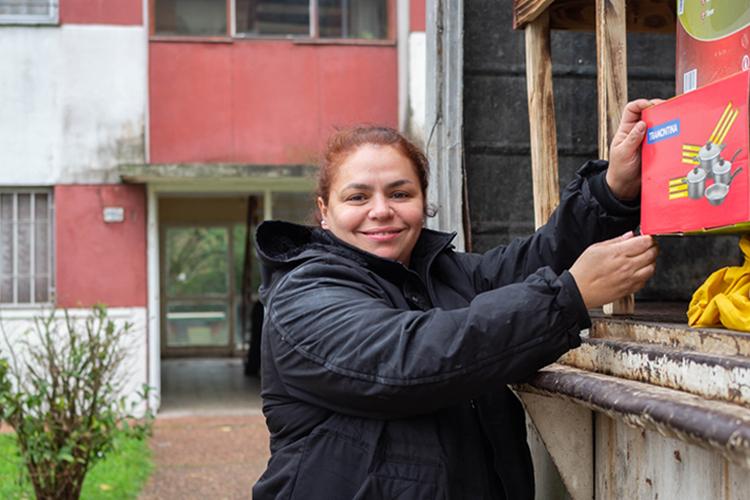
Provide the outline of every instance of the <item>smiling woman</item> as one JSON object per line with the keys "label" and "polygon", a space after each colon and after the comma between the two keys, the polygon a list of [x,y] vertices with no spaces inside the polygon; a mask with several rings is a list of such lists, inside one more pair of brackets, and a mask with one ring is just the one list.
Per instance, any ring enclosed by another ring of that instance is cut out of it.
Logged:
{"label": "smiling woman", "polygon": [[261,370],[263,409],[271,435],[271,457],[267,469],[253,489],[254,499],[530,499],[534,497],[533,473],[526,440],[523,408],[506,384],[519,382],[580,344],[579,331],[591,325],[586,307],[596,307],[640,288],[652,274],[656,250],[651,238],[626,232],[638,223],[638,202],[622,202],[638,196],[640,173],[638,148],[645,131],[639,119],[641,105],[630,106],[611,149],[613,162],[587,162],[561,198],[562,202],[550,221],[533,235],[480,255],[453,251],[452,235],[426,229],[428,166],[424,154],[394,129],[364,126],[336,132],[329,141],[316,190],[319,228],[274,221],[261,224],[255,238],[263,268],[261,296],[265,309]]}

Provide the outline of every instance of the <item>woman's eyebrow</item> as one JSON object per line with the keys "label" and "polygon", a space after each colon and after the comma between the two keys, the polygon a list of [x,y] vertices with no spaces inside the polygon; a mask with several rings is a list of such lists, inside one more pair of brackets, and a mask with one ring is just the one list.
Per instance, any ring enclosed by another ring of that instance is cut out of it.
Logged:
{"label": "woman's eyebrow", "polygon": [[[372,185],[360,183],[351,183],[343,187],[342,191],[350,189],[361,190],[365,190],[370,191],[374,189]],[[401,179],[392,182],[386,185],[386,188],[389,189],[395,188],[407,184],[413,184],[413,181],[406,179]]]}
{"label": "woman's eyebrow", "polygon": [[342,191],[349,189],[362,190],[372,190],[372,186],[367,184],[357,183],[351,183],[343,187]]}
{"label": "woman's eyebrow", "polygon": [[399,187],[406,184],[413,184],[412,180],[406,179],[402,179],[390,183],[385,187],[390,188],[388,189]]}

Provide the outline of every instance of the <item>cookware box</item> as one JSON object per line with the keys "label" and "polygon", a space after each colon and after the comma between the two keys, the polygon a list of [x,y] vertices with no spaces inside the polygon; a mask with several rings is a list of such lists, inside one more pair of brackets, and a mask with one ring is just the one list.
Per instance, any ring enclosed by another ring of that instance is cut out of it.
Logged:
{"label": "cookware box", "polygon": [[749,121],[750,72],[744,71],[644,110],[643,117],[648,129],[642,147],[642,198],[641,229],[644,234],[668,234],[718,232],[750,232],[750,184],[748,180],[748,156],[750,136]]}
{"label": "cookware box", "polygon": [[750,1],[746,0],[677,0],[676,47],[676,94],[687,92],[750,67]]}

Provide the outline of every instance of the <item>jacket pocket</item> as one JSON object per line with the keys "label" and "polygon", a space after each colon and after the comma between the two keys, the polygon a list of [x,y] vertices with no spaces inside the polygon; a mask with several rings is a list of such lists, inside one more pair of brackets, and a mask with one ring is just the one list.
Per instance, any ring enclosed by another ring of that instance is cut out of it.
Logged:
{"label": "jacket pocket", "polygon": [[355,438],[327,430],[320,430],[313,433],[307,438],[297,473],[294,488],[289,500],[437,500],[445,498],[445,490],[439,487],[442,467],[437,464],[416,462],[393,457],[379,457],[374,446]]}
{"label": "jacket pocket", "polygon": [[445,492],[439,488],[440,469],[435,465],[420,463],[386,461],[379,464],[374,471],[370,472],[353,498],[355,500],[440,500],[446,498]]}
{"label": "jacket pocket", "polygon": [[326,430],[314,432],[307,437],[290,500],[350,500],[354,498],[367,475],[371,451],[366,444],[350,437]]}

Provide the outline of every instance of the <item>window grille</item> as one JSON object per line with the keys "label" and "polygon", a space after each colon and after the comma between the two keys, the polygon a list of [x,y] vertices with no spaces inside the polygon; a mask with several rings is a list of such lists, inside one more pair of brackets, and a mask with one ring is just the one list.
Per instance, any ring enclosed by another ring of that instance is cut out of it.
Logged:
{"label": "window grille", "polygon": [[9,24],[58,24],[59,15],[58,0],[0,0],[0,23]]}
{"label": "window grille", "polygon": [[52,302],[54,295],[54,234],[53,230],[54,210],[52,193],[47,190],[16,190],[12,191],[0,191],[0,304],[43,304]]}

